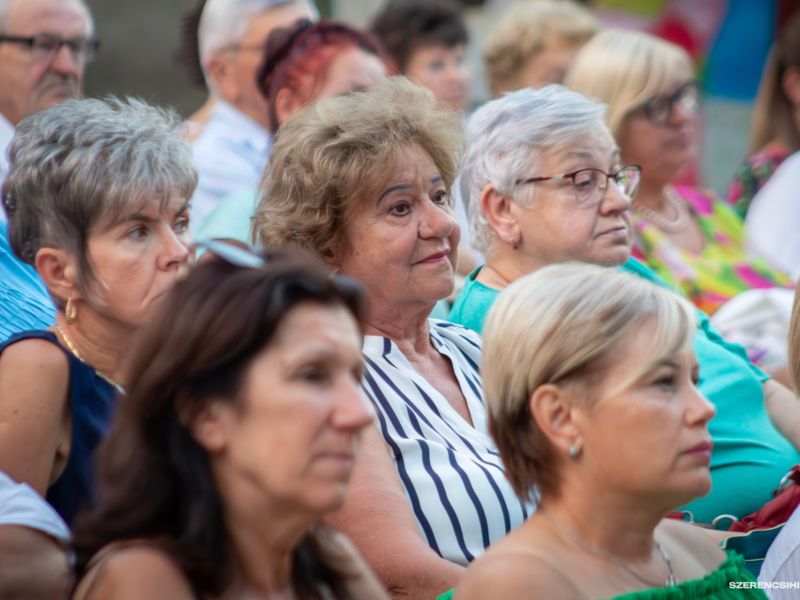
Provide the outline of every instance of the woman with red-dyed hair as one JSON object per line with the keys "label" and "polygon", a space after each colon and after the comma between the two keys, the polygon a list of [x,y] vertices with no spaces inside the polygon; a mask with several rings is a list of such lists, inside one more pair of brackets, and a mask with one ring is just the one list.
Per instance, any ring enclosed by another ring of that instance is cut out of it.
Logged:
{"label": "woman with red-dyed hair", "polygon": [[[394,69],[379,42],[370,34],[342,23],[327,21],[315,23],[303,19],[291,27],[274,30],[267,39],[261,64],[257,77],[259,88],[269,104],[270,133],[275,135],[281,124],[304,106],[328,97],[365,89],[381,78],[394,73]],[[251,220],[258,201],[256,190],[247,190],[225,198],[198,228],[196,239],[223,238],[249,242]]]}

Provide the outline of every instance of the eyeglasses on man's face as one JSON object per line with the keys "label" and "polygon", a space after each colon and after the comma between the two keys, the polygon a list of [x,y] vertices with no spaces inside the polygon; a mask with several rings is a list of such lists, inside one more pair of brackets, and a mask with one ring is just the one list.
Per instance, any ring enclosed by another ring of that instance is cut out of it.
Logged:
{"label": "eyeglasses on man's face", "polygon": [[613,173],[608,173],[600,169],[592,168],[586,168],[567,173],[543,177],[535,177],[517,180],[514,185],[523,185],[550,180],[569,181],[574,191],[576,200],[579,204],[589,206],[599,204],[605,196],[609,180],[613,180],[618,191],[630,199],[634,197],[639,185],[641,174],[641,168],[637,165],[628,165]]}
{"label": "eyeglasses on man's face", "polygon": [[0,34],[0,43],[8,43],[17,44],[27,47],[33,59],[39,61],[49,61],[59,52],[62,46],[67,46],[74,60],[80,64],[86,64],[92,61],[99,47],[99,40],[89,37],[79,37],[67,39],[51,34],[39,34],[27,37]]}
{"label": "eyeglasses on man's face", "polygon": [[633,113],[639,111],[654,125],[665,125],[671,121],[676,106],[680,107],[684,112],[691,114],[696,113],[699,106],[699,89],[696,81],[689,81],[680,86],[671,94],[660,94],[652,97],[629,112]]}

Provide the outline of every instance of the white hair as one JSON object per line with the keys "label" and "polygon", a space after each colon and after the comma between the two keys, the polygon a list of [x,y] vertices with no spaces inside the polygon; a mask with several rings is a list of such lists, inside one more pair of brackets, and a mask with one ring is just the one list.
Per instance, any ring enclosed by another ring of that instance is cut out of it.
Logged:
{"label": "white hair", "polygon": [[[10,33],[7,28],[8,24],[10,8],[14,0],[0,0],[0,32]],[[89,7],[84,0],[65,0],[78,5],[84,10],[86,17],[86,32],[88,36],[94,33],[94,24],[92,15]],[[16,0],[21,3],[26,0]]]}
{"label": "white hair", "polygon": [[316,12],[315,7],[306,0],[208,0],[203,9],[198,29],[198,43],[200,59],[203,65],[209,56],[231,45],[238,43],[246,34],[251,18],[260,13],[279,6],[298,3],[307,4],[312,11]]}
{"label": "white hair", "polygon": [[470,118],[467,125],[468,151],[463,161],[458,184],[461,198],[464,203],[474,244],[485,254],[495,237],[480,207],[480,196],[488,183],[499,193],[515,201],[521,200],[520,196],[515,194],[517,179],[538,175],[535,171],[542,156],[548,152],[558,151],[575,143],[588,135],[613,140],[604,122],[606,106],[557,84],[552,84],[537,90],[527,88],[509,93],[482,106]]}

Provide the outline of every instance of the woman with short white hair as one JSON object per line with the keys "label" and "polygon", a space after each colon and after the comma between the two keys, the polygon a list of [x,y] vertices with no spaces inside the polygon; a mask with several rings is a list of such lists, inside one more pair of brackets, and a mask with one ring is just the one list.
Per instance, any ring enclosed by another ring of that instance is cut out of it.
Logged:
{"label": "woman with short white hair", "polygon": [[[474,233],[486,252],[486,264],[471,272],[449,318],[480,332],[487,314],[501,290],[524,275],[550,264],[579,261],[606,266],[621,265],[623,269],[662,285],[663,281],[640,262],[630,259],[630,223],[628,209],[638,182],[638,167],[621,165],[618,151],[604,122],[604,106],[559,85],[536,90],[521,90],[492,101],[476,111],[467,125],[469,148],[460,172],[461,188]],[[707,316],[698,310],[695,349],[703,376],[698,386],[719,412],[709,427],[713,438],[719,441],[712,454],[711,471],[714,485],[711,493],[686,505],[698,521],[707,522],[724,513],[742,516],[759,509],[770,497],[787,471],[800,460],[800,423],[794,395],[751,364],[741,346],[727,342],[711,325]]]}

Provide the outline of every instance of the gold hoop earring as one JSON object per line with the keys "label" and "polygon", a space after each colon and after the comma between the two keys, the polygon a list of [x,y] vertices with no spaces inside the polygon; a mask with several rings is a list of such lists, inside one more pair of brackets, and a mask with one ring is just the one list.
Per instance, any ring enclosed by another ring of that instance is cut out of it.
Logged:
{"label": "gold hoop earring", "polygon": [[77,319],[77,310],[71,296],[69,297],[66,303],[65,308],[65,317],[68,324],[73,324]]}

